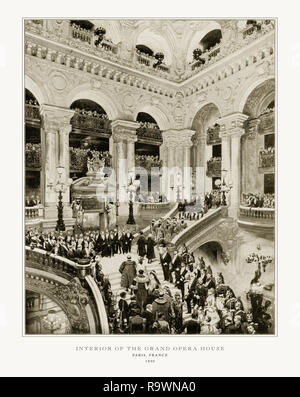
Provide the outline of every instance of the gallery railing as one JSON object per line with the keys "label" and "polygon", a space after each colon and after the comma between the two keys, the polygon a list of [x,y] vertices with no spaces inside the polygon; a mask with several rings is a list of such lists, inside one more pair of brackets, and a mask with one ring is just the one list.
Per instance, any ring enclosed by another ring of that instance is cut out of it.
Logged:
{"label": "gallery railing", "polygon": [[251,218],[265,219],[274,220],[275,218],[275,209],[273,208],[257,208],[242,206],[239,207],[240,216]]}
{"label": "gallery railing", "polygon": [[25,104],[25,120],[33,120],[40,121],[40,117],[39,106],[27,104]]}
{"label": "gallery railing", "polygon": [[40,219],[44,218],[43,217],[43,207],[40,203],[40,205],[29,207],[25,207],[25,221]]}
{"label": "gallery railing", "polygon": [[112,135],[111,134],[111,121],[104,118],[96,117],[88,115],[77,113],[75,113],[71,120],[71,122],[73,129],[77,129],[79,130],[96,132],[100,134]]}
{"label": "gallery railing", "polygon": [[25,166],[26,168],[30,168],[39,169],[41,166],[41,145],[39,144],[28,143],[26,144],[25,145]]}
{"label": "gallery railing", "polygon": [[267,153],[269,152],[260,152],[259,155],[259,167],[264,168],[268,168],[275,167],[275,152]]}

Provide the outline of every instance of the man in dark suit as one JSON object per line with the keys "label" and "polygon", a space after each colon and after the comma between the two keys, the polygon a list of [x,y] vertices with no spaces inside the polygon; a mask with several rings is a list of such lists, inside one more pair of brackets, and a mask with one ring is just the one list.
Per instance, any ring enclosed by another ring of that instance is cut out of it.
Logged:
{"label": "man in dark suit", "polygon": [[160,256],[160,262],[162,266],[164,276],[164,280],[172,282],[172,277],[170,271],[171,264],[172,260],[171,256],[166,247],[164,247],[164,251]]}
{"label": "man in dark suit", "polygon": [[125,234],[124,239],[126,249],[126,253],[131,253],[131,248],[133,237],[132,233],[128,230],[127,231]]}
{"label": "man in dark suit", "polygon": [[182,263],[181,257],[178,252],[178,250],[176,250],[175,249],[174,254],[172,261],[172,265],[171,272],[174,272],[175,280],[175,284],[179,281],[180,277],[181,265],[181,261]]}

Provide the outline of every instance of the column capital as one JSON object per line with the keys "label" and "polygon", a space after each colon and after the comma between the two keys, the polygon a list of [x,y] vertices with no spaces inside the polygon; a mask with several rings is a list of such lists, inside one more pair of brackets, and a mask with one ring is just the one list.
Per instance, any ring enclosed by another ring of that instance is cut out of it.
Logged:
{"label": "column capital", "polygon": [[220,124],[220,136],[221,138],[225,138],[227,136],[239,136],[243,135],[244,131],[244,124],[245,122],[248,118],[248,116],[242,113],[238,112],[224,116],[218,120],[218,124]]}
{"label": "column capital", "polygon": [[186,129],[179,130],[171,129],[169,130],[162,131],[163,143],[164,144],[168,146],[176,147],[180,145],[180,146],[185,147],[189,147],[193,146],[192,137],[195,133],[196,132],[194,130]]}
{"label": "column capital", "polygon": [[129,121],[125,120],[115,120],[111,123],[112,131],[112,135],[115,142],[121,141],[134,142],[137,140],[136,131],[139,126],[138,122]]}
{"label": "column capital", "polygon": [[70,121],[74,114],[74,110],[67,108],[59,107],[51,105],[43,104],[40,107],[40,113],[42,117],[42,124],[45,130],[49,130],[49,132],[61,131],[67,133],[71,132],[71,128]]}

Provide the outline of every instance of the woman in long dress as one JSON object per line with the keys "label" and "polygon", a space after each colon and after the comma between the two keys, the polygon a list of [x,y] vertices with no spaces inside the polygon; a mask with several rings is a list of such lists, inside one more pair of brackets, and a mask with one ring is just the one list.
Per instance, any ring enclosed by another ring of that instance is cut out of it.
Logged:
{"label": "woman in long dress", "polygon": [[139,269],[137,277],[135,277],[132,284],[132,288],[135,292],[136,297],[136,301],[141,311],[141,313],[143,313],[147,302],[148,292],[148,288],[149,280],[148,276],[145,275],[143,269]]}

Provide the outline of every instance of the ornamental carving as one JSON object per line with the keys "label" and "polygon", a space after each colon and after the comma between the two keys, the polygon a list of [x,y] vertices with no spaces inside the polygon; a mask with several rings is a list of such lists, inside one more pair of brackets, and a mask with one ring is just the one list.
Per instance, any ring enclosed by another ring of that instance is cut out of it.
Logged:
{"label": "ornamental carving", "polygon": [[61,284],[54,280],[39,276],[26,273],[26,288],[46,295],[58,304],[66,314],[72,327],[72,333],[88,334],[90,330],[89,327],[89,323],[85,306],[89,303],[89,296],[87,290],[81,286],[79,278],[75,277],[66,285]]}

